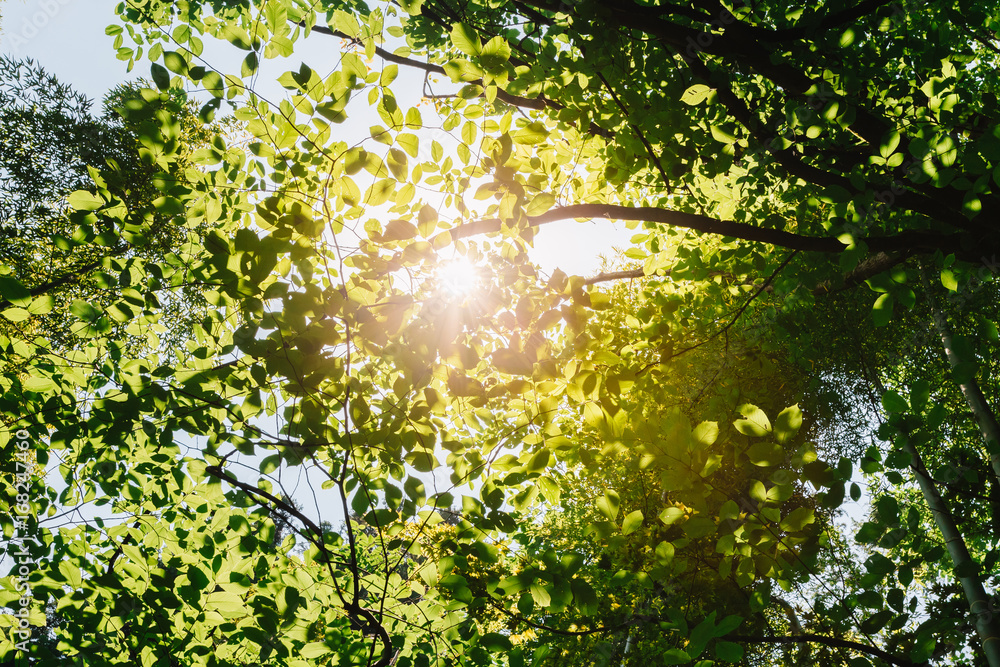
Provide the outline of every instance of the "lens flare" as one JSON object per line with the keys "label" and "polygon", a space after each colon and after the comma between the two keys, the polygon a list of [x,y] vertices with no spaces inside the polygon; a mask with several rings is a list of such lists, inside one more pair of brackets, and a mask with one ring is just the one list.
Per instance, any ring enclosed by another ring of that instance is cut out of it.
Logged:
{"label": "lens flare", "polygon": [[440,288],[450,295],[456,297],[468,296],[475,292],[479,289],[482,278],[480,269],[463,256],[443,263],[438,268],[436,273]]}

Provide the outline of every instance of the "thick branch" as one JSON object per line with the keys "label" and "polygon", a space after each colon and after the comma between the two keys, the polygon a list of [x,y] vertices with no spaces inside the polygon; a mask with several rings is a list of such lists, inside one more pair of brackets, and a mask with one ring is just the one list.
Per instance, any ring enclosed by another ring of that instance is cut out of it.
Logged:
{"label": "thick branch", "polygon": [[[28,290],[32,297],[44,294],[51,290],[61,287],[82,277],[88,273],[100,267],[103,260],[98,261],[85,265],[56,279]],[[6,309],[12,305],[10,301],[6,300],[0,300],[0,310]]]}
{"label": "thick branch", "polygon": [[803,26],[797,25],[789,28],[769,30],[757,28],[756,32],[769,41],[780,41],[790,39],[801,39],[855,22],[868,15],[873,14],[882,7],[893,3],[897,0],[864,0],[855,6],[828,14],[817,24],[813,26]]}
{"label": "thick branch", "polygon": [[[616,280],[631,279],[636,279],[646,277],[642,268],[637,269],[608,272],[602,272],[584,281],[583,285],[587,286],[603,282],[607,282]],[[669,275],[669,271],[666,273]]]}
{"label": "thick branch", "polygon": [[725,639],[751,643],[777,644],[798,643],[815,643],[836,648],[846,648],[882,659],[890,664],[902,667],[914,667],[927,663],[915,663],[905,658],[891,654],[881,649],[850,640],[828,637],[821,635],[807,633],[791,636],[782,636],[778,637],[747,635],[729,636]]}
{"label": "thick branch", "polygon": [[835,285],[833,281],[826,281],[817,286],[812,292],[816,295],[824,295],[832,292],[845,290],[855,286],[866,280],[886,271],[909,258],[910,254],[906,253],[891,255],[883,252],[879,252],[869,257],[857,265],[857,267],[843,276],[843,281],[841,285]]}
{"label": "thick branch", "polygon": [[[608,204],[577,204],[552,209],[538,216],[528,216],[528,222],[531,228],[559,220],[580,219],[632,220],[657,223],[673,227],[691,229],[703,233],[763,243],[773,246],[792,250],[838,254],[848,248],[836,238],[806,236],[778,229],[763,228],[745,223],[717,219],[702,215],[649,207],[631,207]],[[961,252],[959,234],[939,234],[915,231],[907,231],[892,236],[870,237],[862,239],[872,252],[933,252],[940,248],[943,252]],[[452,241],[477,235],[501,232],[502,224],[499,219],[484,219],[468,223],[442,233],[449,235]],[[433,244],[438,248],[438,241],[436,237]]]}

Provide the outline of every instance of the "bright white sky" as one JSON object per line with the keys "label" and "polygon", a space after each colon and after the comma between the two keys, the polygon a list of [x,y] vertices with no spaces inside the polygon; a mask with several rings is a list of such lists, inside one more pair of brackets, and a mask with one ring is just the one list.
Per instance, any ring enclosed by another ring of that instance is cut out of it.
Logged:
{"label": "bright white sky", "polygon": [[[0,0],[3,19],[0,37],[0,52],[15,58],[31,57],[60,79],[96,100],[100,100],[111,87],[127,79],[148,75],[148,61],[140,62],[132,73],[126,73],[126,63],[116,59],[112,37],[105,35],[105,26],[115,22],[114,8],[119,0]],[[631,234],[622,223],[603,221],[583,223],[564,221],[543,226],[536,237],[536,246],[531,255],[547,274],[558,267],[567,273],[589,276],[600,270],[602,253],[611,257],[613,246],[626,247]],[[259,92],[278,100],[285,92],[276,84],[266,85],[285,70],[298,68],[301,59],[318,69],[324,61],[334,65],[339,40],[317,35],[312,39],[296,43],[296,53],[293,61],[264,61],[258,78]],[[413,104],[419,99],[423,78],[402,68],[395,89],[402,106]],[[223,48],[206,41],[205,59],[215,64],[232,62],[220,70],[239,71],[238,59],[223,56],[236,52],[227,43]],[[353,115],[342,127],[345,133],[367,135],[369,126],[381,122],[374,113]]]}

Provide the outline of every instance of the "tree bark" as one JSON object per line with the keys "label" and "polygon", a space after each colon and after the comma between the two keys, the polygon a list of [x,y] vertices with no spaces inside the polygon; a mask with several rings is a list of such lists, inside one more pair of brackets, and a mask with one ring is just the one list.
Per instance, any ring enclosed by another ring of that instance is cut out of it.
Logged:
{"label": "tree bark", "polygon": [[[985,442],[989,458],[998,482],[1000,482],[1000,425],[994,412],[987,401],[975,377],[965,382],[959,383],[959,387],[969,407],[973,413]],[[938,306],[931,291],[931,285],[926,268],[921,266],[921,276],[931,310],[936,331],[941,338],[949,365],[953,372],[957,371],[962,361],[955,352],[951,332],[945,315]]]}
{"label": "tree bark", "polygon": [[905,658],[899,657],[877,648],[854,641],[806,633],[789,636],[737,635],[730,635],[725,638],[729,640],[750,643],[775,644],[804,643],[813,643],[838,648],[842,648],[851,650],[878,658],[890,664],[900,667],[915,667],[928,663],[915,663]]}
{"label": "tree bark", "polygon": [[[975,621],[976,630],[989,666],[1000,667],[1000,619],[996,619],[990,609],[990,599],[978,574],[978,564],[972,559],[967,546],[954,518],[938,490],[934,481],[927,471],[920,454],[909,433],[904,433],[901,449],[910,456],[910,468],[915,477],[935,523],[941,533],[955,570],[955,577],[959,580]],[[885,394],[886,390],[874,369],[871,377],[881,395]],[[927,283],[923,268],[922,275]]]}
{"label": "tree bark", "polygon": [[[29,289],[29,295],[33,297],[44,294],[51,290],[61,287],[77,279],[98,268],[102,265],[103,259],[83,266],[54,280]],[[12,305],[10,301],[4,299],[0,299],[0,311]]]}
{"label": "tree bark", "polygon": [[[529,226],[536,227],[559,220],[582,219],[633,220],[658,223],[673,227],[690,229],[703,233],[763,243],[773,246],[793,250],[837,254],[844,252],[848,247],[837,238],[801,235],[780,229],[759,227],[755,225],[655,207],[636,207],[608,204],[576,204],[554,208],[540,215],[527,217]],[[873,253],[905,252],[909,253],[934,252],[939,249],[948,252],[961,252],[961,236],[957,234],[945,234],[917,231],[906,231],[890,236],[874,236],[861,239]],[[503,227],[500,219],[481,219],[458,226],[437,235],[452,241],[477,235],[499,232]],[[446,244],[436,236],[431,243],[436,247]]]}
{"label": "tree bark", "polygon": [[[990,667],[1000,667],[1000,623],[990,611],[990,599],[977,572],[978,567],[971,557],[966,544],[951,514],[926,469],[916,448],[907,436],[902,449],[912,457],[910,466],[916,478],[936,524],[942,535],[956,571],[955,575],[961,584],[975,621],[976,630],[983,647],[984,654]],[[957,574],[962,571],[969,573],[964,575]]]}

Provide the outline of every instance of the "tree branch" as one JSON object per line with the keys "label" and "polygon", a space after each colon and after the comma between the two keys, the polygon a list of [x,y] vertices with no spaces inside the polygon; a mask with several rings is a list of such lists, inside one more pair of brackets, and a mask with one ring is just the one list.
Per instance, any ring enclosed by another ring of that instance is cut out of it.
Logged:
{"label": "tree branch", "polygon": [[[646,277],[642,268],[637,269],[607,272],[602,272],[584,281],[582,286],[587,286],[603,282],[626,279],[636,279]],[[669,270],[666,275],[669,275]]]}
{"label": "tree branch", "polygon": [[[549,109],[559,111],[565,108],[563,104],[540,96],[536,98],[525,98],[508,93],[498,86],[496,98],[510,105],[539,111]],[[378,56],[389,62],[409,67],[417,68],[429,73],[442,75],[450,79],[442,66],[400,56],[376,45],[375,51]],[[347,40],[354,44],[359,43],[344,33],[322,26],[317,25],[311,29],[315,32],[337,37]],[[615,133],[604,129],[591,121],[587,130],[590,134],[608,139],[613,138]],[[486,87],[481,78],[467,83],[478,85]]]}
{"label": "tree branch", "polygon": [[[32,297],[41,295],[51,290],[62,286],[82,277],[86,274],[102,265],[103,257],[102,259],[85,265],[56,279],[27,290]],[[13,305],[9,300],[0,300],[0,311]]]}
{"label": "tree branch", "polygon": [[[745,223],[717,219],[702,215],[651,207],[632,207],[608,204],[577,204],[554,208],[540,215],[527,217],[530,228],[560,220],[582,219],[632,220],[657,223],[673,227],[690,229],[703,233],[763,243],[791,250],[839,254],[848,248],[836,238],[806,236],[779,229],[763,228]],[[861,239],[872,252],[910,251],[914,253],[942,251],[958,253],[962,251],[959,234],[944,234],[916,231],[906,231],[890,236],[874,236]],[[480,219],[441,233],[432,240],[432,245],[444,244],[444,234],[452,241],[481,234],[501,232],[502,222],[498,219]]]}
{"label": "tree branch", "polygon": [[895,255],[879,252],[867,258],[858,264],[856,268],[844,275],[842,285],[836,286],[833,281],[824,281],[813,290],[813,294],[818,296],[848,289],[903,262],[910,257],[912,253],[904,253]]}
{"label": "tree branch", "polygon": [[[316,540],[310,539],[325,555],[328,563],[337,562],[342,565],[342,561],[335,559],[326,546],[322,529],[292,506],[260,488],[243,482],[228,474],[220,466],[213,465],[205,467],[206,472],[216,478],[225,481],[231,485],[244,491],[252,497],[258,496],[267,500],[301,521],[316,535]],[[370,631],[378,637],[383,646],[382,657],[375,663],[375,667],[387,667],[391,662],[394,652],[391,639],[388,632],[376,617],[374,612],[359,605],[357,591],[355,591],[355,599],[345,605],[345,610],[353,621],[364,631]],[[356,562],[352,559],[351,565],[353,578],[357,582],[359,578]]]}
{"label": "tree branch", "polygon": [[905,658],[891,654],[883,650],[854,641],[829,637],[821,635],[808,633],[799,635],[774,637],[751,635],[731,635],[725,638],[728,640],[752,643],[777,644],[798,643],[815,643],[836,648],[846,648],[882,659],[890,664],[902,667],[916,667],[927,663],[915,663]]}

